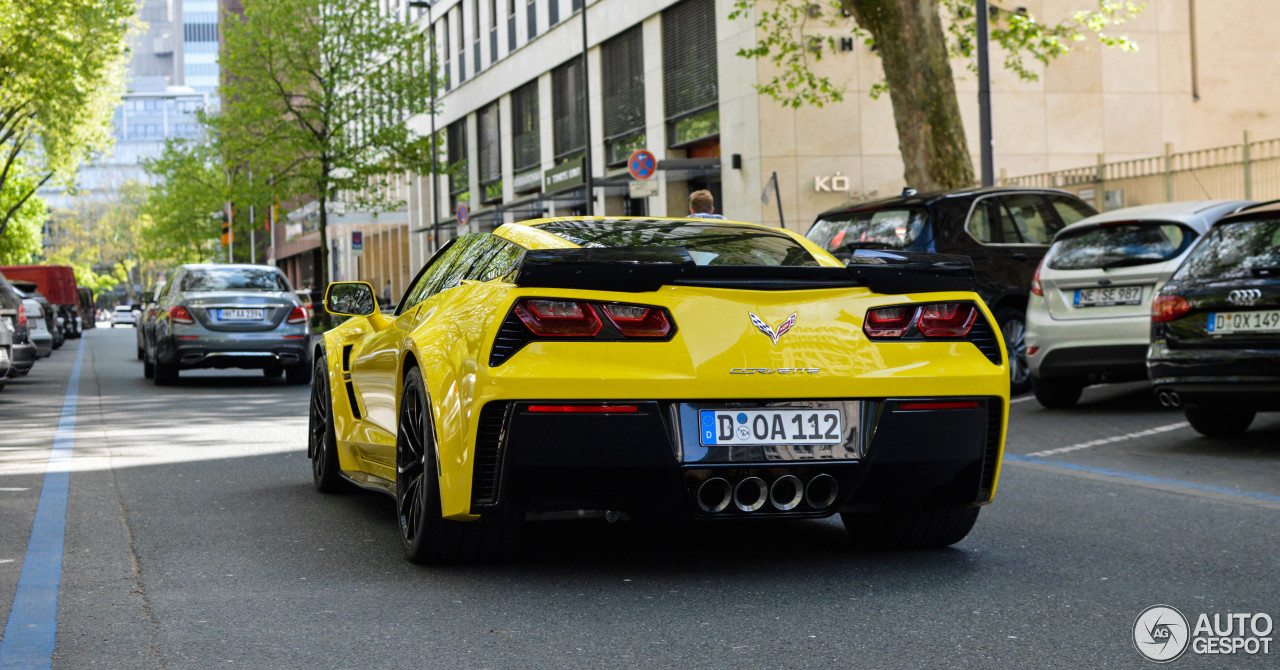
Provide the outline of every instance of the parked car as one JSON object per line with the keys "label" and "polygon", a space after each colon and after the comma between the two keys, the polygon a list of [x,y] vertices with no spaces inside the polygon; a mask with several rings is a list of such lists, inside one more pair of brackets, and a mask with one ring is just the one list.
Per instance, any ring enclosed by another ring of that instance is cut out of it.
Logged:
{"label": "parked car", "polygon": [[140,297],[140,308],[138,312],[135,325],[136,353],[138,360],[144,360],[146,347],[146,332],[149,325],[154,319],[158,311],[155,300],[161,290],[156,290],[142,293]]}
{"label": "parked car", "polygon": [[144,336],[144,376],[155,379],[157,385],[171,384],[177,380],[180,370],[200,368],[236,368],[261,369],[269,379],[286,375],[290,384],[308,384],[312,376],[310,339],[311,331],[307,313],[285,276],[276,267],[256,265],[194,264],[179,267],[156,298],[154,317],[146,322]]}
{"label": "parked car", "polygon": [[0,316],[0,390],[3,390],[11,373],[12,364],[13,332],[10,327],[8,319]]}
{"label": "parked car", "polygon": [[111,311],[111,324],[112,328],[122,324],[132,326],[137,324],[137,308],[132,305],[118,305]]}
{"label": "parked car", "polygon": [[858,249],[886,249],[961,254],[971,257],[977,277],[977,291],[995,315],[1009,352],[1012,392],[1019,393],[1030,389],[1030,374],[1026,359],[1025,320],[1031,280],[1054,235],[1063,228],[1098,212],[1074,195],[1065,191],[1003,187],[960,189],[919,194],[909,188],[897,197],[839,207],[820,214],[806,237],[846,263]]}
{"label": "parked car", "polygon": [[[40,304],[46,329],[52,337],[52,349],[59,349],[65,341],[65,333],[63,329],[63,319],[57,315],[57,311],[54,305],[44,296],[39,292],[36,283],[22,280],[9,280],[23,299],[34,299]],[[32,317],[28,308],[28,318]]]}
{"label": "parked car", "polygon": [[96,313],[93,292],[89,287],[77,287],[77,292],[80,303],[80,324],[82,331],[96,327]]}
{"label": "parked car", "polygon": [[1280,411],[1280,202],[1242,210],[1219,220],[1201,240],[1153,301],[1151,315],[1151,342],[1147,360],[1148,372],[1155,392],[1164,406],[1181,406],[1192,428],[1207,436],[1228,436],[1246,431],[1259,411]]}
{"label": "parked car", "polygon": [[3,274],[0,272],[0,319],[5,320],[5,326],[12,334],[11,364],[9,377],[26,375],[34,365],[37,357],[37,349],[30,341],[28,321],[22,299]]}
{"label": "parked car", "polygon": [[1053,409],[1071,407],[1078,401],[1083,388],[1091,384],[1147,380],[1146,355],[1150,340],[1151,303],[1156,292],[1166,283],[1197,241],[1219,218],[1253,203],[1236,199],[1156,204],[1115,210],[1084,219],[1060,231],[1033,278],[1027,316],[1027,351],[1034,393],[1041,406]]}
{"label": "parked car", "polygon": [[53,336],[47,328],[43,308],[39,302],[27,297],[23,302],[28,324],[30,341],[36,348],[38,359],[51,356],[53,348]]}

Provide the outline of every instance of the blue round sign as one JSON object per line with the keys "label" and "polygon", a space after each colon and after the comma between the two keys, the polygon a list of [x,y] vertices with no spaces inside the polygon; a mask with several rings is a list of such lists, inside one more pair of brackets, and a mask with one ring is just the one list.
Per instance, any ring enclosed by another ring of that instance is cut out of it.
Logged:
{"label": "blue round sign", "polygon": [[463,204],[457,206],[456,217],[459,225],[466,225],[469,219],[469,208]]}
{"label": "blue round sign", "polygon": [[656,159],[652,152],[645,149],[640,149],[635,151],[631,154],[628,162],[629,172],[634,179],[641,180],[647,179],[653,176],[656,171]]}

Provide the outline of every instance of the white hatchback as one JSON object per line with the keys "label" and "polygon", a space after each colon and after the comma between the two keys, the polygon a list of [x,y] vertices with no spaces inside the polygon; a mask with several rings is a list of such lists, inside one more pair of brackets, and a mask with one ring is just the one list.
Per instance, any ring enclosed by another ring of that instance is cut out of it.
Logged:
{"label": "white hatchback", "polygon": [[1027,312],[1027,353],[1034,393],[1041,406],[1052,409],[1075,406],[1085,385],[1147,379],[1145,360],[1150,337],[1150,309],[1154,293],[1166,283],[1199,238],[1219,218],[1253,202],[1217,200],[1168,203],[1124,208],[1089,217],[1059,231],[1034,277]]}

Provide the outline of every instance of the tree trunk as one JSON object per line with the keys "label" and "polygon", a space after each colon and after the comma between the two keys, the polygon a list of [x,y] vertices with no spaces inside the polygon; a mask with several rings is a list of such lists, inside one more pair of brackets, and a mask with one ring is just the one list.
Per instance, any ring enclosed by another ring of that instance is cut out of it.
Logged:
{"label": "tree trunk", "polygon": [[329,272],[329,254],[327,232],[327,188],[322,188],[319,206],[319,221],[318,225],[320,237],[320,265],[318,273],[320,279],[318,289],[325,291],[330,281]]}
{"label": "tree trunk", "polygon": [[880,55],[892,102],[907,186],[922,191],[966,187],[975,184],[973,163],[968,150],[939,10],[939,0],[841,0],[843,8],[852,13],[858,24],[872,35]]}

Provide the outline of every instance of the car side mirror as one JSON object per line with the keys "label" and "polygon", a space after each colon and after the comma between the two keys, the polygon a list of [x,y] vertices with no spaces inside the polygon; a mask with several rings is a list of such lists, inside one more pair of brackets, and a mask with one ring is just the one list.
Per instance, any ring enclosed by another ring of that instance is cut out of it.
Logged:
{"label": "car side mirror", "polygon": [[154,302],[154,292],[143,292],[140,297],[140,302],[144,304]]}
{"label": "car side mirror", "polygon": [[325,297],[325,310],[331,314],[343,316],[370,316],[378,310],[374,290],[371,284],[364,282],[335,282],[328,285]]}

